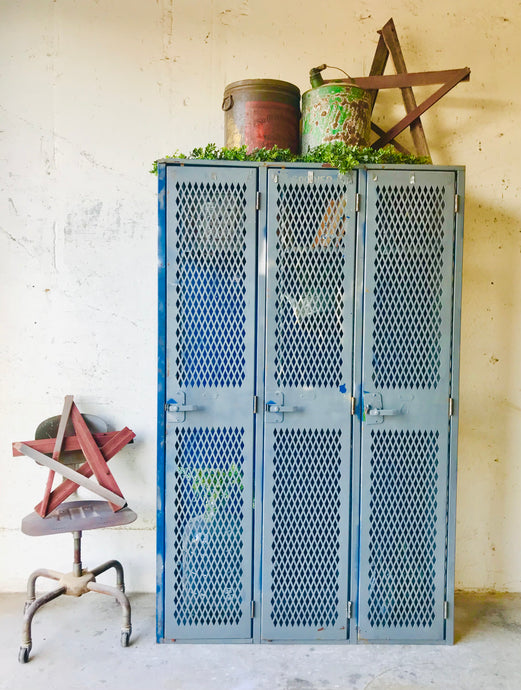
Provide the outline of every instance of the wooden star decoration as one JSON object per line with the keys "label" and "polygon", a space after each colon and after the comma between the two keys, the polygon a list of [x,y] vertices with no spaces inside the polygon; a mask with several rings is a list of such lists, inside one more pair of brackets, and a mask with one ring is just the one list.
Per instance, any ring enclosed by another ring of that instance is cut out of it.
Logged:
{"label": "wooden star decoration", "polygon": [[[373,60],[369,76],[337,80],[324,80],[323,83],[342,82],[354,83],[361,88],[370,91],[370,110],[372,114],[379,89],[400,88],[406,112],[405,116],[386,132],[375,123],[371,121],[371,129],[380,137],[370,145],[377,150],[390,143],[403,153],[410,154],[408,150],[394,139],[409,126],[417,155],[430,159],[430,153],[420,116],[437,102],[461,81],[468,81],[470,77],[470,68],[466,67],[457,69],[408,73],[392,17],[379,32],[380,36]],[[413,92],[413,86],[427,86],[441,83],[439,88],[418,105]],[[397,73],[393,75],[383,75],[390,55]]]}
{"label": "wooden star decoration", "polygon": [[[24,455],[49,468],[49,474],[42,501],[35,508],[36,513],[44,517],[54,510],[81,485],[108,501],[113,511],[117,511],[127,505],[122,493],[106,463],[135,437],[135,433],[126,427],[120,431],[105,433],[91,433],[73,400],[73,396],[66,396],[56,438],[13,443],[13,455],[17,456]],[[76,470],[59,462],[61,451],[81,450],[86,461]],[[56,471],[66,479],[56,489],[52,490],[53,483]],[[75,436],[65,436],[65,430],[69,416],[73,425]],[[51,458],[44,453],[53,453]],[[90,479],[93,474],[97,482]]]}

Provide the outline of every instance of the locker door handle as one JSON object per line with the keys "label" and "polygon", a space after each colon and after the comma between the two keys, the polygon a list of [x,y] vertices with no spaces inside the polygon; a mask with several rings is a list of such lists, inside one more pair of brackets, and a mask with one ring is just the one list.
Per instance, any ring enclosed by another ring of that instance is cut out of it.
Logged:
{"label": "locker door handle", "polygon": [[293,406],[284,405],[273,403],[267,403],[266,406],[266,411],[269,412],[278,413],[295,412],[299,411],[299,407]]}
{"label": "locker door handle", "polygon": [[165,405],[165,411],[170,414],[168,421],[169,422],[181,423],[185,421],[186,417],[186,412],[193,412],[202,409],[200,406],[192,404],[186,404],[186,396],[184,392],[180,391],[175,394],[175,398],[170,398]]}
{"label": "locker door handle", "polygon": [[274,392],[276,393],[267,394],[267,401],[265,405],[265,410],[267,414],[266,419],[266,423],[279,423],[284,421],[284,413],[300,412],[302,408],[297,406],[284,404],[284,394],[280,391]]}
{"label": "locker door handle", "polygon": [[382,395],[379,393],[372,393],[364,392],[363,421],[368,424],[382,424],[386,416],[397,416],[407,414],[406,406],[399,408],[383,408]]}
{"label": "locker door handle", "polygon": [[195,405],[184,405],[173,402],[171,403],[167,403],[166,408],[166,412],[180,412],[195,411],[201,408]]}
{"label": "locker door handle", "polygon": [[394,416],[398,415],[403,414],[403,408],[397,409],[370,409],[366,408],[366,414],[373,416]]}

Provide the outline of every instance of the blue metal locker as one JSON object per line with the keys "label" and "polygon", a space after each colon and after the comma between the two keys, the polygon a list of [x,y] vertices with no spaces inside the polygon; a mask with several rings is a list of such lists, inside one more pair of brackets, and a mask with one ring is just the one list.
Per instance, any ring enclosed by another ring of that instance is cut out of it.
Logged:
{"label": "blue metal locker", "polygon": [[265,403],[264,500],[262,580],[263,584],[261,640],[346,640],[348,634],[350,457],[351,453],[351,411],[356,175],[340,176],[334,171],[297,169],[268,171],[268,191]]}
{"label": "blue metal locker", "polygon": [[158,165],[160,234],[158,428],[158,559],[157,640],[161,641],[282,642],[350,642],[451,643],[453,635],[454,554],[461,277],[463,222],[463,169],[428,166],[366,166],[346,175],[318,166],[167,160]]}
{"label": "blue metal locker", "polygon": [[447,614],[447,561],[450,451],[449,437],[452,408],[452,362],[453,352],[455,219],[456,177],[455,172],[408,170],[374,170],[367,173],[365,221],[367,225],[364,267],[364,301],[362,321],[362,376],[360,547],[360,569],[358,635],[362,641],[439,642],[445,640],[445,618]]}
{"label": "blue metal locker", "polygon": [[256,170],[229,168],[217,171],[209,167],[167,168],[166,219],[170,231],[166,239],[166,366],[164,535],[165,539],[164,636],[169,639],[249,639],[251,635],[250,607],[252,574],[253,418],[256,297],[256,220],[255,216]]}

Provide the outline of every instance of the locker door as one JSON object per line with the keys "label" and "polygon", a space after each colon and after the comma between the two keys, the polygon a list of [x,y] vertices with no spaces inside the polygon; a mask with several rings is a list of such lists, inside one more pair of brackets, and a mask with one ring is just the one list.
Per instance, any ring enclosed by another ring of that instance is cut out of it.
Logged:
{"label": "locker door", "polygon": [[256,169],[189,167],[168,167],[167,176],[167,334],[165,529],[165,637],[171,639],[242,639],[251,637],[250,607],[252,572],[253,413],[255,348],[256,278],[256,220],[255,215]]}
{"label": "locker door", "polygon": [[448,494],[449,402],[451,378],[451,335],[452,329],[455,173],[445,172],[377,171],[368,171],[366,220],[367,224],[363,334],[362,386],[363,392],[360,540],[359,640],[375,641],[442,641],[444,637],[444,611]]}
{"label": "locker door", "polygon": [[266,341],[265,442],[261,640],[331,640],[348,638],[347,605],[349,561],[349,515],[351,427],[350,404],[352,373],[353,290],[356,175],[341,177],[334,171],[294,169],[268,172]]}

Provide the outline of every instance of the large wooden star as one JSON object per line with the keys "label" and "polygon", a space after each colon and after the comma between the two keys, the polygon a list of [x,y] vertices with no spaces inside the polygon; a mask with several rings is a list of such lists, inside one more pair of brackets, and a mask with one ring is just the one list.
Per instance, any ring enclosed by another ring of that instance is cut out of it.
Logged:
{"label": "large wooden star", "polygon": [[[108,461],[135,437],[135,433],[126,427],[122,431],[92,434],[74,402],[72,396],[66,396],[56,438],[13,443],[13,456],[25,455],[50,469],[43,499],[35,508],[35,512],[44,517],[54,510],[80,486],[90,490],[108,501],[114,512],[126,506],[126,502],[118,485],[107,465]],[[81,450],[86,461],[76,470],[59,462],[61,451]],[[66,479],[52,492],[52,487],[56,471]],[[70,416],[76,435],[65,437],[65,429]],[[98,482],[90,479],[93,474]],[[45,454],[52,452],[52,458]]]}
{"label": "large wooden star", "polygon": [[[379,32],[380,36],[371,68],[369,76],[358,77],[339,80],[325,80],[324,83],[339,82],[354,83],[363,89],[369,90],[371,94],[370,110],[372,114],[379,89],[400,88],[406,112],[405,116],[386,132],[375,123],[371,121],[371,129],[380,137],[370,145],[376,150],[391,142],[401,153],[410,153],[405,147],[394,139],[409,126],[417,155],[430,159],[430,153],[420,116],[444,96],[461,81],[469,81],[471,69],[467,67],[449,70],[408,73],[394,23],[392,17]],[[442,85],[418,106],[413,91],[413,86],[427,86],[434,84]],[[393,75],[383,75],[390,55],[397,73]],[[322,70],[327,65],[323,65],[315,70]]]}

